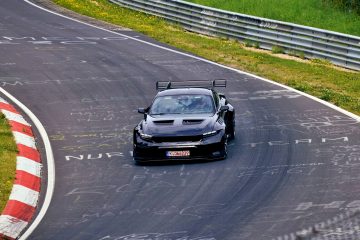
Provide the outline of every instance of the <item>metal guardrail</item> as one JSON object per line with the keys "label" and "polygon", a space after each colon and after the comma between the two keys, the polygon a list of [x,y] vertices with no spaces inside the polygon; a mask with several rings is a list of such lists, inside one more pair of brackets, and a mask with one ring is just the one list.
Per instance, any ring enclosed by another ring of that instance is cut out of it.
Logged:
{"label": "metal guardrail", "polygon": [[258,44],[260,48],[271,50],[275,46],[282,47],[286,53],[303,53],[306,58],[317,58],[329,60],[334,64],[355,70],[360,70],[360,37],[333,32],[299,25],[262,18],[225,11],[199,5],[178,0],[109,0],[112,2],[131,9],[148,13],[182,25],[185,29],[203,34],[223,37],[237,39],[241,41],[250,41]]}

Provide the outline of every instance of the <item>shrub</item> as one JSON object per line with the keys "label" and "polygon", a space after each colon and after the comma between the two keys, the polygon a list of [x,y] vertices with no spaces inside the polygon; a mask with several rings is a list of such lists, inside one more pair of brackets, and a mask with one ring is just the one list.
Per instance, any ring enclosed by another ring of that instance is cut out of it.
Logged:
{"label": "shrub", "polygon": [[276,54],[280,54],[285,52],[283,48],[279,46],[273,46],[272,49],[272,53]]}
{"label": "shrub", "polygon": [[305,59],[305,55],[304,52],[301,51],[291,50],[287,53],[291,56],[298,57],[298,58]]}
{"label": "shrub", "polygon": [[245,46],[248,47],[252,47],[252,42],[249,40],[245,40],[244,43]]}

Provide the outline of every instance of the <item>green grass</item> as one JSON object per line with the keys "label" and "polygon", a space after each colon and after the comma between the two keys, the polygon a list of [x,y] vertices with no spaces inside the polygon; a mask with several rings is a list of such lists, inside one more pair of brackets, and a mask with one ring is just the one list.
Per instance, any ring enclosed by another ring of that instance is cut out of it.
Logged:
{"label": "green grass", "polygon": [[331,4],[321,0],[252,0],[187,0],[187,1],[216,8],[240,13],[262,17],[277,20],[295,23],[308,26],[354,35],[360,36],[360,16],[353,12],[346,11],[342,9],[335,7]]}
{"label": "green grass", "polygon": [[213,61],[242,70],[288,85],[294,88],[318,97],[323,99],[359,115],[360,113],[360,73],[340,70],[334,68],[327,63],[320,61],[309,61],[305,63],[287,59],[280,58],[270,53],[255,52],[244,48],[242,44],[236,41],[207,37],[185,31],[181,28],[177,26],[169,24],[162,19],[126,9],[110,3],[106,0],[54,0],[54,2],[65,7],[85,15],[106,21],[141,32],[161,42],[163,42]]}
{"label": "green grass", "polygon": [[16,161],[17,147],[13,138],[13,136],[9,126],[3,114],[0,113],[0,215],[9,198],[12,188],[15,177],[16,165]]}
{"label": "green grass", "polygon": [[285,53],[285,51],[282,47],[278,46],[273,46],[272,49],[272,53],[277,54]]}

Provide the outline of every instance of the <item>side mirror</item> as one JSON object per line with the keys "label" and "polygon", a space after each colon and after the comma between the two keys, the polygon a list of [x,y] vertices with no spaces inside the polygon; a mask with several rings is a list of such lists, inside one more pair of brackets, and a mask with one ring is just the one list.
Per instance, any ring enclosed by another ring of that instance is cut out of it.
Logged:
{"label": "side mirror", "polygon": [[138,108],[138,113],[145,114],[146,111],[145,108]]}
{"label": "side mirror", "polygon": [[229,106],[225,105],[222,105],[220,108],[220,112],[228,111],[229,110]]}
{"label": "side mirror", "polygon": [[221,98],[225,98],[226,100],[225,94],[221,93],[218,93],[219,97]]}
{"label": "side mirror", "polygon": [[218,93],[218,94],[220,98],[220,99],[224,99],[225,100],[225,104],[229,103],[228,102],[225,95],[222,93]]}

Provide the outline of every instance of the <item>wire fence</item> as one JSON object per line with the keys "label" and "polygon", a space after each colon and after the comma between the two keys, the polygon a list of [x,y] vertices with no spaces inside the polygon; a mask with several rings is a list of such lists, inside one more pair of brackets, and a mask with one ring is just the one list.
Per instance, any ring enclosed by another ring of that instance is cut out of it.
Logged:
{"label": "wire fence", "polygon": [[199,5],[178,0],[109,0],[112,2],[128,8],[161,17],[165,19],[181,25],[188,30],[199,33],[213,36],[217,36],[240,40],[254,45],[263,49],[271,50],[275,48],[279,48],[286,53],[311,58],[325,59],[336,65],[355,70],[360,70],[360,37],[333,32],[309,27],[241,14],[220,10]]}

